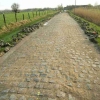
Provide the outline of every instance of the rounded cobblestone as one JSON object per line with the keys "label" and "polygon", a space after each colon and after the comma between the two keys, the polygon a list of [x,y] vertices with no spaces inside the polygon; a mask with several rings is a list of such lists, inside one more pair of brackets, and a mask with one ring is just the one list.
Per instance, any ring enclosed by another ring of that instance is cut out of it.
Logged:
{"label": "rounded cobblestone", "polygon": [[85,34],[78,24],[66,13],[60,13],[47,22],[46,23],[44,27],[40,27],[39,29],[32,33],[24,39],[17,45],[8,52],[2,57],[0,57],[0,100],[54,100],[99,100],[100,98],[100,54],[92,43],[90,42]]}

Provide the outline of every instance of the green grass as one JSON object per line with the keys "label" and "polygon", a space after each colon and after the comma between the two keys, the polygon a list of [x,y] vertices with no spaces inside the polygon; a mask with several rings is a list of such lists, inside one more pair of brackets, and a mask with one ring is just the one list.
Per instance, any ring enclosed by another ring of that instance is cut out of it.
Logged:
{"label": "green grass", "polygon": [[[89,27],[92,28],[97,32],[98,32],[99,36],[100,35],[100,26],[97,25],[91,22],[90,22],[83,18],[77,15],[75,15],[70,11],[69,10],[69,14],[73,17],[75,17],[76,16],[76,17],[81,19],[81,20],[86,22],[89,23]],[[100,38],[98,37],[96,40],[100,46]]]}
{"label": "green grass", "polygon": [[[74,15],[77,15],[87,20],[100,26],[100,9],[90,8],[78,7],[80,8],[75,8],[77,9],[71,11],[74,13],[76,14]],[[74,12],[74,11],[75,11],[76,12]]]}
{"label": "green grass", "polygon": [[49,14],[44,16],[41,16],[37,19],[32,21],[31,22],[17,28],[16,28],[13,30],[9,32],[1,34],[0,37],[0,39],[4,40],[6,42],[10,42],[12,40],[12,36],[20,31],[23,27],[33,24],[40,22],[45,19],[49,19],[48,18],[53,16],[56,12],[52,13]]}
{"label": "green grass", "polygon": [[[31,20],[35,18],[35,17],[39,16],[39,12],[37,12],[37,16],[36,15],[36,11],[32,12],[33,11],[30,12],[23,12],[17,13],[17,17],[18,21],[24,20],[23,19],[23,13],[24,15],[24,19],[29,19],[28,14],[29,13],[30,17]],[[6,23],[9,24],[13,22],[16,22],[15,17],[15,16],[14,12],[10,12],[12,13],[5,13]],[[0,28],[5,25],[4,23],[3,14],[0,14]],[[40,16],[43,16],[44,15],[44,11],[41,11],[40,14]],[[52,11],[49,11],[50,14]],[[34,12],[34,16],[33,18],[33,14]],[[46,12],[46,11],[45,10],[45,12]]]}
{"label": "green grass", "polygon": [[95,39],[97,40],[99,45],[100,45],[100,38]]}
{"label": "green grass", "polygon": [[[52,17],[58,12],[56,11],[52,11],[54,12],[51,12],[47,14],[44,15],[40,14],[42,15],[36,18],[37,19],[32,20],[28,23],[14,29],[9,32],[4,33],[0,34],[0,39],[4,40],[4,42],[8,42],[13,45],[12,36],[15,35],[17,34],[15,33],[17,33],[24,27],[35,24],[36,23],[38,23],[42,21],[47,20]],[[5,51],[5,47],[1,47],[3,48],[0,48],[0,51],[1,53]],[[22,34],[24,34],[23,32]]]}

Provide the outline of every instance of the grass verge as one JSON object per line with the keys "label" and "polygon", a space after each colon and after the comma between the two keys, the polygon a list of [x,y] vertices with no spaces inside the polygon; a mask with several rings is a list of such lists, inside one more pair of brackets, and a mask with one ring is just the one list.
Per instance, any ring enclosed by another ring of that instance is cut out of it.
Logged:
{"label": "grass verge", "polygon": [[32,21],[28,21],[28,23],[24,23],[26,24],[19,26],[21,27],[15,26],[15,29],[10,30],[12,31],[8,30],[9,31],[11,32],[6,32],[2,34],[0,34],[0,39],[2,39],[6,42],[12,41],[11,40],[12,35],[16,34],[16,33],[20,31],[18,30],[20,30],[24,27],[34,24],[38,23],[51,17],[56,13],[52,13],[54,14],[49,14],[45,16],[39,17],[35,19]]}
{"label": "grass verge", "polygon": [[89,28],[93,28],[96,32],[98,32],[99,37],[96,38],[96,40],[99,46],[100,46],[100,26],[97,25],[89,21],[88,21],[85,19],[77,15],[76,15],[70,11],[68,11],[69,15],[73,17],[79,24],[80,26],[80,24],[76,19],[76,18],[81,20],[83,22],[89,23]]}
{"label": "grass verge", "polygon": [[[24,28],[38,23],[42,23],[49,19],[59,12],[51,13],[51,14],[48,14],[44,16],[41,16],[37,18],[32,21],[30,21],[27,23],[24,24],[24,25],[21,25],[18,27],[18,26],[15,26],[15,29],[11,29],[11,31],[9,30],[9,32],[5,32],[5,33],[0,34],[0,39],[4,41],[4,44],[8,43],[13,44],[14,41],[13,41],[12,36],[16,35],[18,32],[20,32],[20,30],[22,30]],[[9,51],[10,48],[9,48],[9,46],[6,46],[4,45],[4,46],[0,46],[0,52],[5,52],[5,51]],[[23,32],[21,33],[21,35],[27,36],[25,34],[23,34]],[[1,42],[0,45],[3,43]],[[2,53],[1,56],[2,56]],[[19,41],[18,39],[17,39]],[[18,38],[18,37],[17,38]],[[22,38],[22,37],[21,37]],[[17,43],[17,42],[16,42]]]}

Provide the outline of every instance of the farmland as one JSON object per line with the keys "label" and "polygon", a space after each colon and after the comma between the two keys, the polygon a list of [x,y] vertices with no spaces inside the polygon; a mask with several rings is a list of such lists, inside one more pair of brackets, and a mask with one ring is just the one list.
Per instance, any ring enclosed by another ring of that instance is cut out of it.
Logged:
{"label": "farmland", "polygon": [[24,12],[24,19],[23,18],[23,13],[18,13],[17,16],[17,20],[18,18],[17,23],[14,17],[14,13],[11,13],[5,14],[7,19],[6,21],[8,22],[5,24],[4,25],[2,20],[4,19],[0,20],[2,21],[0,30],[0,53],[1,51],[0,55],[2,55],[2,52],[7,48],[11,49],[10,48],[13,46],[17,44],[20,40],[26,36],[31,32],[37,29],[41,26],[42,26],[43,22],[44,22],[49,19],[57,13],[59,12],[55,11],[47,11],[43,12],[36,12],[38,13],[35,12],[33,17],[33,13],[31,11],[30,13]]}
{"label": "farmland", "polygon": [[[88,8],[76,8],[75,10],[75,14],[85,19],[98,25],[100,25],[100,9]],[[74,13],[74,10],[73,11]]]}
{"label": "farmland", "polygon": [[86,8],[78,7],[80,8],[76,8],[71,11],[73,14],[84,22],[84,21],[88,23],[89,24],[89,28],[91,28],[98,33],[99,37],[98,35],[98,38],[94,39],[97,41],[98,45],[100,45],[100,9],[92,8]]}
{"label": "farmland", "polygon": [[[4,21],[3,14],[0,14],[0,36],[2,33],[6,33],[13,30],[14,29],[24,25],[28,23],[30,23],[36,20],[36,19],[44,17],[50,14],[53,14],[57,12],[58,11],[49,10],[47,11],[37,11],[31,12],[33,11],[27,12],[23,12],[17,13],[17,22],[16,22],[14,13],[8,13],[4,14],[5,16],[6,23],[4,23]],[[23,17],[24,15],[24,19]]]}
{"label": "farmland", "polygon": [[[36,12],[37,11],[32,12],[32,11],[28,12],[23,12],[17,13],[17,20],[19,21],[23,20],[23,13],[24,15],[24,19],[27,20],[30,18],[28,17],[30,16],[31,21],[32,20],[34,20],[32,19],[37,17],[37,16],[42,16],[46,14],[47,12],[47,11],[39,11],[41,12],[38,11],[36,16]],[[9,24],[13,22],[16,22],[14,12],[10,12],[12,13],[6,13],[5,15],[6,23]],[[4,23],[3,14],[0,14],[0,27],[4,26]],[[49,12],[47,13],[52,13],[54,11],[48,11]],[[29,16],[27,15],[29,14]],[[39,14],[40,14],[41,15],[39,15]]]}

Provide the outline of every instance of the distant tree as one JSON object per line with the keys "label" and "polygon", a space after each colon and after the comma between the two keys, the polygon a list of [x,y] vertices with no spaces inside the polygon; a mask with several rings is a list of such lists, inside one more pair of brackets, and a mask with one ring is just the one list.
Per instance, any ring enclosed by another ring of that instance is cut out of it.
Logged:
{"label": "distant tree", "polygon": [[19,4],[15,3],[14,2],[11,6],[13,12],[17,13],[19,8]]}
{"label": "distant tree", "polygon": [[95,2],[94,6],[98,6],[98,2]]}
{"label": "distant tree", "polygon": [[97,10],[99,7],[98,4],[99,6],[98,2],[95,2],[94,6]]}
{"label": "distant tree", "polygon": [[100,5],[96,6],[99,8],[97,9],[100,9]]}
{"label": "distant tree", "polygon": [[62,4],[60,5],[58,5],[58,9],[60,12],[63,11],[63,7]]}
{"label": "distant tree", "polygon": [[90,4],[89,5],[88,3],[88,7],[91,8],[94,6]]}
{"label": "distant tree", "polygon": [[71,10],[75,8],[75,5],[69,5],[65,8],[68,10]]}
{"label": "distant tree", "polygon": [[14,2],[11,6],[12,10],[15,14],[15,17],[17,23],[17,13],[19,9],[19,4],[15,3]]}

